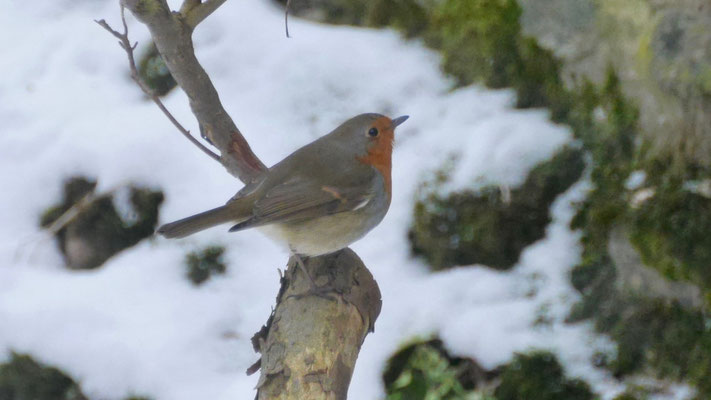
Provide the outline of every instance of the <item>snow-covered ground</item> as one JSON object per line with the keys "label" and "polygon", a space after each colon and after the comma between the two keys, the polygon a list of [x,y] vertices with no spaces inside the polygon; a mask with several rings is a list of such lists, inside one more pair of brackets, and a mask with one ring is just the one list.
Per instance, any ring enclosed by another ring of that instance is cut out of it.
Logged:
{"label": "snow-covered ground", "polygon": [[[277,268],[283,268],[288,255],[255,231],[229,235],[225,229],[214,229],[177,242],[155,237],[121,253],[95,271],[66,271],[53,241],[38,230],[39,213],[60,199],[62,179],[79,173],[98,178],[100,192],[129,181],[165,190],[166,198],[160,218],[165,222],[219,205],[242,186],[221,167],[189,144],[128,79],[125,54],[93,20],[102,18],[119,27],[117,0],[29,2],[9,0],[0,14],[0,188],[0,362],[13,350],[30,353],[37,359],[58,366],[77,379],[91,398],[116,399],[135,392],[160,400],[252,398],[257,376],[247,377],[244,370],[257,359],[248,338],[267,320],[278,286]],[[409,254],[407,235],[416,189],[425,176],[453,154],[460,158],[453,185],[460,187],[485,183],[518,184],[529,169],[572,139],[568,129],[550,123],[546,112],[513,110],[514,93],[471,87],[450,92],[451,82],[438,71],[439,56],[415,41],[405,41],[392,31],[329,26],[290,19],[291,40],[284,37],[283,13],[264,0],[230,1],[198,28],[195,39],[198,55],[219,90],[223,102],[255,151],[268,166],[357,113],[370,112],[412,116],[396,133],[393,204],[383,223],[353,246],[380,283],[384,309],[363,347],[351,385],[351,399],[382,399],[381,371],[388,356],[409,338],[438,333],[454,354],[473,357],[486,368],[507,362],[514,352],[537,348],[555,350],[571,375],[583,377],[608,399],[621,389],[612,379],[590,365],[591,354],[611,345],[591,332],[590,324],[566,325],[562,321],[576,297],[566,273],[580,256],[576,233],[567,228],[574,211],[570,203],[584,195],[585,183],[577,184],[556,201],[546,237],[525,250],[518,265],[510,272],[500,272],[481,266],[468,266],[434,274]],[[214,243],[227,245],[228,273],[196,288],[184,276],[184,253]],[[183,93],[176,89],[164,102],[191,131],[198,131]],[[130,18],[131,39],[147,44],[147,30]],[[552,321],[551,325],[533,326],[543,311]]]}

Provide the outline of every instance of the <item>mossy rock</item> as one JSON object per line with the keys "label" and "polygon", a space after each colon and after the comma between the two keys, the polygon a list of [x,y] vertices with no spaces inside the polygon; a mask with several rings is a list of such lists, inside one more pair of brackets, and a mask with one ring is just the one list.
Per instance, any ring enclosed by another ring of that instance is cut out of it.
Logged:
{"label": "mossy rock", "polygon": [[671,183],[666,182],[656,186],[654,197],[643,203],[636,209],[630,211],[632,231],[630,237],[646,264],[655,268],[670,279],[689,281],[711,293],[711,210],[711,199],[683,189],[681,181]]}
{"label": "mossy rock", "polygon": [[428,10],[436,0],[378,0],[365,2],[369,7],[367,13],[366,22],[369,26],[378,27],[392,27],[398,30],[406,37],[411,38],[421,34],[426,30],[429,24],[429,19]]}
{"label": "mossy rock", "polygon": [[[596,330],[609,335],[617,344],[616,356],[604,366],[619,377],[642,372],[661,378],[683,380],[697,388],[700,398],[710,398],[711,388],[704,376],[711,374],[711,334],[704,313],[682,306],[673,299],[650,298],[648,293],[632,293],[619,286],[617,267],[610,258],[608,245],[613,229],[621,228],[628,232],[645,265],[656,269],[670,279],[690,281],[708,290],[711,274],[707,267],[711,261],[711,245],[706,232],[711,231],[711,200],[683,189],[685,181],[707,177],[709,172],[693,166],[675,166],[667,160],[648,159],[644,147],[638,144],[637,110],[622,94],[619,81],[612,72],[601,89],[586,83],[577,93],[568,121],[592,158],[591,182],[594,186],[573,220],[572,227],[582,229],[583,261],[570,273],[573,284],[584,296],[571,312],[570,322],[593,317]],[[624,184],[633,169],[644,170],[648,178],[645,185],[654,190],[655,195],[638,205],[632,206],[632,193]]]}
{"label": "mossy rock", "polygon": [[455,77],[460,85],[466,85],[476,82],[481,82],[491,87],[498,88],[510,86],[519,64],[518,41],[520,34],[519,19],[522,11],[515,0],[443,0],[433,11],[432,22],[425,36],[427,43],[441,51],[443,59],[442,64],[443,70]]}
{"label": "mossy rock", "polygon": [[603,256],[596,254],[584,254],[583,262],[571,269],[571,282],[576,289],[583,294],[583,301],[578,302],[572,309],[567,321],[572,323],[595,317],[602,321],[608,314],[616,312],[619,301],[619,294],[614,288],[616,276],[616,269],[607,255]]}
{"label": "mossy rock", "polygon": [[590,400],[596,397],[584,380],[566,378],[564,371],[552,353],[541,351],[535,351],[524,354],[516,354],[511,362],[492,371],[486,371],[473,360],[451,356],[444,348],[443,343],[438,339],[419,341],[405,346],[389,359],[383,376],[388,400],[436,400],[443,399],[522,400]]}
{"label": "mossy rock", "polygon": [[583,247],[582,262],[571,271],[572,285],[584,294],[586,300],[575,306],[570,317],[571,321],[593,317],[598,310],[615,309],[616,291],[612,290],[616,277],[616,269],[607,252],[608,238],[613,227],[625,220],[628,207],[625,183],[635,164],[635,148],[637,116],[636,108],[623,96],[616,74],[610,69],[606,84],[600,89],[586,81],[573,92],[573,106],[568,114],[567,119],[575,134],[583,143],[583,147],[591,159],[591,171],[590,176],[592,187],[586,198],[578,207],[578,211],[571,223],[572,228],[582,230],[582,241]]}
{"label": "mossy rock", "polygon": [[[68,267],[74,269],[89,269],[98,267],[115,254],[134,245],[153,234],[158,218],[159,207],[163,200],[163,192],[132,186],[129,189],[129,199],[132,215],[130,220],[124,220],[114,206],[114,201],[111,195],[98,196],[79,208],[79,212],[71,221],[57,231],[56,237]],[[48,228],[61,216],[83,199],[89,199],[96,186],[96,181],[81,177],[74,177],[65,181],[63,201],[49,209],[41,216],[40,223],[42,227]]]}
{"label": "mossy rock", "polygon": [[[290,14],[329,23],[376,27],[392,27],[400,31],[407,37],[413,37],[423,32],[429,23],[428,10],[436,0],[371,0],[366,2],[358,0],[292,0],[290,4]],[[277,0],[280,4],[285,5],[287,0]]]}
{"label": "mossy rock", "polygon": [[546,226],[551,222],[550,207],[557,196],[569,188],[582,174],[584,164],[581,150],[566,146],[550,160],[540,164],[533,169],[520,187],[512,190],[510,201],[504,201],[499,187],[487,187],[477,192],[469,191],[453,193],[443,198],[434,191],[416,203],[414,222],[409,234],[413,253],[424,257],[435,270],[446,268],[456,265],[482,264],[500,269],[508,269],[516,263],[523,248],[544,237]]}
{"label": "mossy rock", "polygon": [[562,367],[552,353],[540,351],[524,354],[517,354],[512,362],[504,367],[500,376],[501,382],[495,390],[494,395],[497,400],[591,400],[596,397],[587,383],[581,380],[566,378]]}
{"label": "mossy rock", "polygon": [[383,375],[383,381],[388,400],[449,399],[468,399],[472,390],[481,383],[492,379],[494,375],[482,369],[474,360],[452,356],[444,348],[442,341],[438,339],[419,341],[405,346],[389,359]]}
{"label": "mossy rock", "polygon": [[700,399],[711,397],[711,385],[705,377],[711,375],[711,327],[704,313],[683,307],[676,302],[662,299],[651,299],[639,294],[626,293],[616,286],[616,270],[609,257],[593,257],[595,253],[588,251],[583,262],[572,270],[572,279],[575,287],[584,295],[582,301],[575,306],[568,320],[572,322],[594,317],[596,331],[609,335],[617,344],[615,357],[602,365],[619,378],[636,373],[647,373],[659,378],[684,380],[698,388]]}
{"label": "mossy rock", "polygon": [[216,274],[224,274],[227,269],[223,256],[225,248],[221,246],[209,246],[202,250],[189,253],[186,257],[185,261],[187,269],[187,278],[196,285],[200,285],[207,281],[212,276]]}
{"label": "mossy rock", "polygon": [[446,0],[438,3],[432,12],[432,17],[427,30],[423,35],[427,44],[442,52],[442,71],[455,77],[459,86],[480,83],[493,88],[513,87],[517,94],[517,108],[541,107],[550,107],[554,121],[563,121],[571,105],[571,96],[564,86],[560,77],[561,62],[551,52],[539,46],[535,40],[523,36],[519,20],[522,12],[516,0]]}
{"label": "mossy rock", "polygon": [[77,383],[59,369],[37,363],[33,358],[28,355],[12,353],[9,362],[0,365],[0,400],[87,400]]}

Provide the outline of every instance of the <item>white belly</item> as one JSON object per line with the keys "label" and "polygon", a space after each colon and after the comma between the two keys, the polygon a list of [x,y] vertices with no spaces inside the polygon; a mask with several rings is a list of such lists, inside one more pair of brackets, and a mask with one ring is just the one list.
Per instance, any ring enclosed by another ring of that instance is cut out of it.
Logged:
{"label": "white belly", "polygon": [[366,216],[358,212],[345,212],[326,216],[311,220],[291,223],[267,225],[259,228],[262,232],[273,240],[285,245],[298,254],[309,256],[316,256],[331,253],[346,247],[361,238],[382,220],[383,215],[379,216]]}

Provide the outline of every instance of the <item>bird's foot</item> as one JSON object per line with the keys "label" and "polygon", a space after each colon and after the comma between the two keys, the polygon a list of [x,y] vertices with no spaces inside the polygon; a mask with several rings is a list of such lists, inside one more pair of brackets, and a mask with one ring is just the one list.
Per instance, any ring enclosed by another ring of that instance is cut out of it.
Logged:
{"label": "bird's foot", "polygon": [[290,295],[287,297],[292,297],[299,299],[309,296],[314,296],[322,298],[329,300],[338,302],[338,298],[334,295],[335,291],[332,289],[334,288],[318,286],[313,278],[307,269],[301,257],[296,253],[292,250],[292,254],[296,261],[298,266],[301,271],[307,278],[309,282],[310,289],[304,292],[299,294]]}

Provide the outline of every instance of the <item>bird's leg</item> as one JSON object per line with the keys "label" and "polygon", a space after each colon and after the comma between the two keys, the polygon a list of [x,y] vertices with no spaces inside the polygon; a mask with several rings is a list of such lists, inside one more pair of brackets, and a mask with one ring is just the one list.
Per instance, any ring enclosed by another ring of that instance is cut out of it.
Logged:
{"label": "bird's leg", "polygon": [[291,256],[295,258],[297,264],[301,270],[303,274],[307,277],[310,282],[311,288],[313,290],[317,289],[318,287],[315,282],[313,278],[310,274],[306,268],[304,263],[301,257],[292,249],[290,249],[291,255]]}
{"label": "bird's leg", "polygon": [[331,290],[327,288],[323,288],[316,285],[315,281],[307,269],[300,255],[297,254],[294,250],[290,248],[290,253],[295,259],[297,264],[301,270],[303,274],[307,277],[310,283],[310,289],[306,292],[302,294],[290,296],[288,297],[294,297],[298,298],[303,297],[307,295],[313,295],[324,298],[330,300],[337,301],[337,299],[330,294]]}

